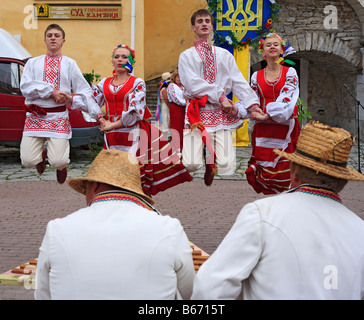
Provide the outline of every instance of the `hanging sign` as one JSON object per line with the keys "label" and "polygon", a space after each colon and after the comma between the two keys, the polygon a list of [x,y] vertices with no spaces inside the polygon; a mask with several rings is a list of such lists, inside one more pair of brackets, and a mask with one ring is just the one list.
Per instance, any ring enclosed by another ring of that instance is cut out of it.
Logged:
{"label": "hanging sign", "polygon": [[121,4],[64,4],[56,3],[52,4],[36,3],[34,6],[34,14],[36,19],[43,20],[70,19],[85,20],[121,20],[122,15],[121,10]]}

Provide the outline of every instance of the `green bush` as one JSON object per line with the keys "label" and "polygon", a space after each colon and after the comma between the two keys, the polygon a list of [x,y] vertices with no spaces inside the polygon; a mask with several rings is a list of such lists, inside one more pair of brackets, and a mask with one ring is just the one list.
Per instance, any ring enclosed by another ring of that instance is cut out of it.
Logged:
{"label": "green bush", "polygon": [[83,75],[86,80],[89,84],[91,86],[94,82],[98,82],[100,80],[101,76],[100,74],[95,74],[93,69],[91,73],[83,73]]}

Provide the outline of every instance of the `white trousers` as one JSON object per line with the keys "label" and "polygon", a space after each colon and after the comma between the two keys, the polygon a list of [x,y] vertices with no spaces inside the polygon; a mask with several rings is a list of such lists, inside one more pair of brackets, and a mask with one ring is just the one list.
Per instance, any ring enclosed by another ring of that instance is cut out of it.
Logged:
{"label": "white trousers", "polygon": [[70,161],[69,157],[70,151],[70,147],[69,140],[67,139],[48,138],[42,137],[33,137],[23,136],[20,147],[20,157],[23,165],[27,168],[31,168],[35,166],[42,161],[42,153],[44,146],[45,141],[47,141],[47,157],[50,164],[54,169],[59,170],[66,168]]}
{"label": "white trousers", "polygon": [[[208,134],[210,138],[211,144],[215,151],[216,155],[216,160],[217,174],[222,175],[230,175],[234,173],[236,168],[236,155],[231,132],[227,130],[219,130]],[[182,155],[182,161],[184,165],[189,172],[194,172],[201,168],[205,162],[203,154],[204,145],[202,138],[198,129],[196,129],[184,136]],[[208,155],[208,150],[206,147],[206,151]]]}

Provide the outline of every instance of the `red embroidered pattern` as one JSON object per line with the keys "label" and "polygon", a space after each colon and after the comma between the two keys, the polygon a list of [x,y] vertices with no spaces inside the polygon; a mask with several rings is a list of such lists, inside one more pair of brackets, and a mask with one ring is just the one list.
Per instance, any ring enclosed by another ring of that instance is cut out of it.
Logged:
{"label": "red embroidered pattern", "polygon": [[239,118],[223,113],[221,109],[207,110],[201,110],[200,108],[200,118],[205,127],[215,127],[218,125],[227,126],[231,126],[236,124],[240,121],[241,121]]}
{"label": "red embroidered pattern", "polygon": [[60,90],[60,75],[61,65],[62,55],[51,55],[47,53],[45,59],[44,69],[43,74],[43,81],[54,85],[55,90]]}
{"label": "red embroidered pattern", "polygon": [[216,53],[217,52],[213,53],[206,39],[202,39],[194,43],[196,51],[197,51],[203,63],[204,78],[209,84],[215,83],[216,79],[217,68],[216,57]]}
{"label": "red embroidered pattern", "polygon": [[52,120],[45,120],[38,117],[32,116],[27,116],[25,122],[24,131],[43,132],[70,134],[72,130],[70,123],[68,118],[60,118]]}

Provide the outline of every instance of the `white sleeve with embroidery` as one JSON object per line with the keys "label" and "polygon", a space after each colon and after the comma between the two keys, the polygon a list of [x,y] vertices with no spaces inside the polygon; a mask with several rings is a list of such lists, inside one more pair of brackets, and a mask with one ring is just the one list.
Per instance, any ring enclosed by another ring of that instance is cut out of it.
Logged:
{"label": "white sleeve with embroidery", "polygon": [[238,110],[237,117],[241,119],[248,119],[250,117],[250,113],[245,107],[243,102],[241,101],[237,101],[236,103],[235,101],[235,106],[236,106]]}
{"label": "white sleeve with embroidery", "polygon": [[96,86],[94,84],[93,87],[93,96],[98,105],[101,107],[105,104],[105,99],[103,90],[104,84],[104,83],[107,78],[103,78]]}
{"label": "white sleeve with embroidery", "polygon": [[[103,93],[103,85],[106,79],[107,78],[105,78],[100,81],[98,85],[96,85],[92,84],[93,97],[97,104],[101,107],[104,105],[105,101]],[[88,109],[82,97],[77,95],[73,97],[73,102],[71,108],[72,109],[78,109],[83,111],[88,112]]]}
{"label": "white sleeve with embroidery", "polygon": [[232,80],[232,92],[241,102],[241,106],[242,104],[246,110],[253,105],[258,104],[259,106],[259,101],[256,95],[243,75],[238,67],[234,57],[232,54],[227,54],[225,58],[229,59],[229,64],[230,76]]}
{"label": "white sleeve with embroidery", "polygon": [[268,103],[266,107],[267,112],[274,121],[281,123],[286,121],[291,118],[295,108],[297,101],[299,97],[299,81],[298,76],[294,68],[290,67],[287,73],[285,84],[275,102]]}
{"label": "white sleeve with embroidery", "polygon": [[[81,99],[88,110],[85,110],[89,113],[92,118],[97,119],[98,117],[103,115],[102,111],[100,107],[93,98],[93,91],[88,83],[84,77],[76,62],[73,61],[71,72],[71,81],[72,89],[75,95],[72,102],[76,104],[72,107],[76,109]],[[81,107],[80,109],[82,110],[85,109]],[[76,101],[75,99],[76,96]]]}
{"label": "white sleeve with embroidery", "polygon": [[186,106],[186,100],[183,95],[183,90],[177,85],[173,83],[171,83],[167,88],[167,96],[169,101],[176,104],[180,106]]}
{"label": "white sleeve with embroidery", "polygon": [[251,78],[251,87],[252,89],[256,94],[259,100],[260,100],[260,96],[258,88],[257,79],[257,72],[254,72]]}
{"label": "white sleeve with embroidery", "polygon": [[200,99],[207,95],[208,95],[208,101],[213,104],[220,104],[219,100],[224,93],[224,89],[220,86],[216,84],[210,84],[200,76],[197,73],[198,66],[193,65],[193,63],[188,55],[186,51],[180,54],[178,66],[179,74],[181,81],[185,89],[184,92],[185,96],[189,99],[193,99],[196,98]]}
{"label": "white sleeve with embroidery", "polygon": [[129,104],[128,111],[122,111],[122,117],[121,121],[124,126],[128,127],[132,126],[143,119],[146,108],[146,84],[142,79],[138,78],[135,81],[132,92],[129,95]]}
{"label": "white sleeve with embroidery", "polygon": [[25,66],[23,72],[21,79],[20,87],[22,95],[27,99],[26,104],[31,103],[30,99],[31,100],[44,99],[50,98],[54,90],[54,86],[51,84],[41,80],[37,79],[36,74],[40,74],[41,61],[44,65],[44,60],[40,60],[40,58],[33,58],[28,61]]}

